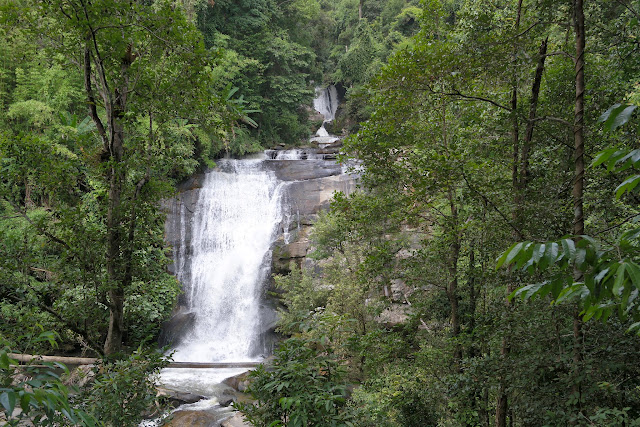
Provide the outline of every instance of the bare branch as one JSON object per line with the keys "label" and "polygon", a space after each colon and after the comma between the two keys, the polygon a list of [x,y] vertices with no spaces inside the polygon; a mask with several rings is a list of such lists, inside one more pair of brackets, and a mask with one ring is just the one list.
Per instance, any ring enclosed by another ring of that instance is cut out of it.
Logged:
{"label": "bare branch", "polygon": [[551,116],[540,116],[542,117],[537,117],[531,120],[531,122],[543,121],[544,120],[556,122],[564,125],[573,128],[573,123],[570,122],[564,119]]}
{"label": "bare branch", "polygon": [[462,174],[463,178],[467,184],[468,188],[478,195],[498,213],[502,217],[506,224],[507,224],[517,233],[519,240],[525,240],[524,234],[509,220],[505,214],[501,212],[499,208],[489,199],[486,196],[473,186],[471,184],[467,178],[463,170]]}
{"label": "bare branch", "polygon": [[499,108],[503,109],[507,111],[511,111],[511,108],[510,108],[488,98],[470,95],[463,94],[457,89],[453,88],[452,92],[438,91],[434,90],[430,85],[427,85],[428,90],[433,93],[442,95],[451,96],[456,96],[461,98],[470,100],[486,102],[491,104]]}

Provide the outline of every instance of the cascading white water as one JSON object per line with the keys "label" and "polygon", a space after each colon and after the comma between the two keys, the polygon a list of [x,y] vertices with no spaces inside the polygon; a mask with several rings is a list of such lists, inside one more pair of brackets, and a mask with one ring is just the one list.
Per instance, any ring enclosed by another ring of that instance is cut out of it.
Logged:
{"label": "cascading white water", "polygon": [[322,125],[316,132],[316,137],[312,138],[311,141],[321,144],[329,144],[336,141],[338,137],[332,137],[325,128],[325,124],[334,121],[338,106],[338,94],[335,86],[332,85],[326,88],[320,87],[316,87],[316,97],[313,102],[315,110],[322,114],[324,119]]}
{"label": "cascading white water", "polygon": [[[276,178],[274,173],[261,168],[262,160],[224,160],[220,161],[218,170],[208,173],[200,190],[191,225],[190,244],[184,241],[186,233],[182,233],[182,242],[175,252],[176,275],[183,285],[187,310],[195,313],[195,322],[191,331],[182,338],[173,355],[175,361],[203,362],[246,361],[258,360],[265,350],[260,340],[260,292],[270,272],[270,248],[283,215],[282,202],[284,183]],[[164,370],[162,381],[179,388],[188,383],[190,389],[206,395],[206,390],[192,388],[206,374],[210,383],[215,383],[210,373],[176,370]],[[215,375],[220,380],[231,375],[229,371],[216,370]]]}
{"label": "cascading white water", "polygon": [[291,149],[289,150],[265,150],[265,153],[269,159],[274,160],[321,160],[325,159],[325,155],[317,153],[316,150],[304,149]]}
{"label": "cascading white water", "polygon": [[335,119],[335,115],[338,107],[338,96],[336,87],[332,85],[326,88],[320,87],[316,87],[316,97],[314,100],[314,109],[323,115],[325,122],[331,121]]}

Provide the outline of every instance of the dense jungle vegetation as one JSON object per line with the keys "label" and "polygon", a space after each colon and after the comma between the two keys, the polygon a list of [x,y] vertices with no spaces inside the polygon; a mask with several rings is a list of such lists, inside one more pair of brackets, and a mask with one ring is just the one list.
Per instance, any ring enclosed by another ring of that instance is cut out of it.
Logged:
{"label": "dense jungle vegetation", "polygon": [[[168,272],[161,201],[174,193],[175,184],[208,167],[222,154],[240,155],[269,147],[301,145],[310,137],[309,111],[315,85],[336,84],[345,101],[334,128],[345,131],[344,157],[360,160],[361,191],[349,196],[337,195],[330,211],[319,218],[312,239],[322,276],[294,267],[290,275],[276,278],[284,304],[279,330],[286,336],[270,369],[257,369],[251,391],[258,403],[239,405],[252,425],[265,426],[489,426],[640,425],[639,292],[638,163],[636,106],[640,104],[640,2],[633,0],[591,1],[575,0],[131,0],[0,0],[0,408],[10,424],[28,418],[38,425],[136,425],[155,396],[148,376],[166,363],[151,349],[163,321],[170,315],[180,288]],[[21,377],[9,352],[45,354],[54,351],[105,356],[93,384],[69,400],[70,391],[52,371],[35,369],[30,377]]]}

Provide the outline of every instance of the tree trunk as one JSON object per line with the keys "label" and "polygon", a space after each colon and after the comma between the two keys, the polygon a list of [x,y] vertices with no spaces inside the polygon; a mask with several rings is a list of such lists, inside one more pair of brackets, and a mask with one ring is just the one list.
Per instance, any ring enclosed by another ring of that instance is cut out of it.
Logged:
{"label": "tree trunk", "polygon": [[[121,244],[121,233],[120,229],[121,217],[120,207],[124,181],[125,177],[122,168],[122,163],[124,152],[124,131],[119,121],[119,116],[125,109],[126,97],[117,97],[115,104],[108,87],[106,76],[97,52],[91,52],[98,47],[95,41],[95,33],[91,32],[87,37],[84,52],[84,61],[83,74],[89,114],[95,125],[103,144],[103,152],[100,158],[107,165],[106,179],[109,185],[107,215],[106,246],[107,298],[106,303],[109,308],[110,316],[108,331],[104,346],[104,353],[108,355],[120,351],[123,335],[123,322],[124,288],[119,271]],[[92,83],[94,70],[91,64],[95,61],[96,83],[104,103],[107,121],[106,128],[97,112],[97,104]]]}
{"label": "tree trunk", "polygon": [[363,4],[364,0],[360,0],[359,3],[359,11],[358,9],[359,15],[359,20],[363,19]]}
{"label": "tree trunk", "polygon": [[107,248],[106,266],[108,283],[108,304],[110,315],[107,337],[105,341],[104,350],[105,355],[116,353],[120,351],[124,332],[124,315],[123,311],[124,299],[124,278],[121,272],[121,251],[122,247],[121,224],[121,201],[124,177],[121,164],[123,151],[123,130],[113,118],[109,127],[114,129],[111,145],[111,158],[112,166],[109,172],[110,189],[109,194],[107,217],[107,228],[106,232]]}
{"label": "tree trunk", "polygon": [[583,194],[584,188],[584,175],[585,171],[584,162],[584,95],[585,89],[584,66],[585,32],[584,23],[583,0],[574,0],[575,30],[576,43],[575,78],[576,93],[575,102],[574,125],[575,174],[572,194],[574,207],[573,234],[577,236],[584,234]]}
{"label": "tree trunk", "polygon": [[[459,337],[461,331],[458,296],[457,290],[458,282],[457,272],[460,248],[459,235],[457,228],[457,208],[453,196],[453,192],[449,189],[449,198],[452,218],[450,251],[449,253],[448,266],[450,277],[449,284],[447,290],[447,294],[451,310],[451,314],[452,334],[454,338]],[[460,367],[460,363],[462,359],[462,349],[459,343],[455,342],[454,359],[457,366]]]}
{"label": "tree trunk", "polygon": [[[473,334],[476,324],[476,315],[478,292],[476,285],[475,251],[475,250],[473,241],[472,243],[471,241],[469,251],[469,277],[468,281],[469,285],[469,315],[468,328]],[[470,359],[477,356],[479,352],[476,345],[475,340],[472,335],[468,354]]]}
{"label": "tree trunk", "polygon": [[[574,0],[574,26],[576,47],[575,64],[575,91],[576,89],[574,120],[574,141],[575,171],[572,195],[574,207],[573,233],[577,240],[584,233],[584,221],[583,202],[585,169],[584,164],[584,101],[585,83],[584,68],[585,64],[584,57],[586,43],[583,0]],[[573,335],[574,341],[573,358],[574,382],[572,388],[572,392],[576,399],[577,412],[581,412],[580,398],[581,392],[581,383],[578,379],[581,370],[582,354],[582,341],[583,337],[582,326],[582,321],[579,315],[580,309],[576,307],[573,318]],[[581,270],[574,268],[574,281],[582,281],[583,277]]]}
{"label": "tree trunk", "polygon": [[[514,202],[512,217],[514,225],[518,228],[522,201],[520,196],[518,168],[520,161],[519,123],[517,114],[518,102],[517,57],[517,39],[514,39],[512,58],[513,64],[513,75],[511,101],[510,104],[512,119],[512,128],[511,132],[512,142],[512,187]],[[498,391],[496,403],[495,423],[496,427],[506,427],[507,423],[508,405],[508,398],[506,390],[505,378],[501,376],[499,379]],[[500,352],[501,358],[504,363],[510,352],[510,333],[507,328],[503,337]],[[522,7],[522,0],[518,0],[514,33],[518,32],[520,26]],[[516,286],[511,282],[507,287],[507,296],[511,293]],[[511,302],[507,299],[505,303],[507,312],[512,311]],[[514,240],[520,236],[514,235]]]}
{"label": "tree trunk", "polygon": [[539,51],[539,56],[534,79],[532,87],[530,104],[529,109],[529,120],[528,120],[523,143],[520,172],[520,187],[521,193],[526,187],[530,179],[529,172],[529,158],[533,137],[533,133],[535,125],[535,120],[537,113],[537,108],[541,83],[545,65],[548,41],[548,36],[541,44]]}
{"label": "tree trunk", "polygon": [[[450,231],[450,236],[449,252],[447,260],[449,275],[449,282],[446,291],[447,297],[450,305],[451,313],[452,336],[455,340],[460,334],[461,329],[460,320],[458,294],[457,290],[458,284],[458,263],[461,244],[460,243],[461,238],[459,227],[458,211],[456,203],[455,190],[450,182],[447,189],[447,199],[449,203],[450,213],[449,223],[447,227]],[[442,137],[444,150],[448,152],[448,132],[446,116],[446,105],[443,98],[442,109]],[[458,369],[461,369],[462,349],[459,343],[456,341],[454,349],[454,361]]]}

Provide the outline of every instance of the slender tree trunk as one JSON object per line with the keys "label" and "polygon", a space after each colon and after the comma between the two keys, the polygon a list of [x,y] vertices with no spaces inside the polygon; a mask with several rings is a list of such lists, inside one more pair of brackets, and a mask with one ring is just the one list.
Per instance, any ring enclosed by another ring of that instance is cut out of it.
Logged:
{"label": "slender tree trunk", "polygon": [[[450,182],[447,189],[447,199],[449,203],[450,213],[449,224],[446,225],[450,232],[449,236],[450,240],[449,249],[447,260],[449,275],[449,282],[446,291],[447,297],[450,305],[451,313],[452,336],[455,340],[459,337],[461,329],[460,320],[458,294],[457,290],[458,284],[458,265],[460,249],[460,235],[458,213],[455,197],[455,189]],[[448,151],[448,126],[446,118],[446,105],[443,98],[442,107],[442,137],[444,151]],[[454,349],[454,361],[458,369],[461,367],[460,363],[462,359],[462,350],[460,344],[456,341]]]}
{"label": "slender tree trunk", "polygon": [[121,73],[124,78],[120,86],[110,91],[106,76],[99,65],[98,70],[99,82],[102,82],[102,94],[105,104],[109,145],[108,150],[108,155],[105,160],[108,164],[107,178],[109,185],[106,238],[107,243],[106,264],[108,287],[107,293],[110,316],[107,335],[104,346],[105,355],[114,354],[121,350],[124,334],[124,305],[125,291],[128,285],[126,276],[127,266],[132,260],[123,256],[123,223],[122,200],[126,176],[124,161],[124,130],[121,120],[127,108],[127,96],[128,90],[127,71],[130,64],[131,48],[123,56]]}
{"label": "slender tree trunk", "polygon": [[[451,241],[449,249],[448,266],[450,278],[449,284],[447,290],[447,294],[450,305],[451,311],[452,334],[454,338],[459,337],[461,330],[459,308],[458,294],[457,290],[458,284],[458,264],[460,249],[460,243],[458,227],[458,213],[453,190],[450,188],[448,192],[451,214]],[[459,343],[455,343],[454,357],[455,363],[459,368],[462,358],[462,349]]]}
{"label": "slender tree trunk", "polygon": [[539,51],[539,55],[534,80],[532,87],[530,104],[529,109],[529,121],[528,119],[522,150],[520,180],[520,194],[522,198],[522,193],[528,184],[530,179],[529,166],[529,159],[532,143],[535,124],[535,120],[537,113],[537,108],[541,83],[545,65],[548,42],[548,36],[541,44]]}
{"label": "slender tree trunk", "polygon": [[[468,328],[473,334],[476,324],[476,312],[478,293],[476,286],[475,252],[474,244],[471,242],[469,250],[469,292],[470,296],[469,305],[469,317]],[[468,353],[470,358],[476,357],[479,352],[477,348],[476,344],[472,338]]]}
{"label": "slender tree trunk", "polygon": [[108,177],[110,185],[108,205],[106,238],[107,242],[106,266],[108,282],[108,303],[110,315],[107,337],[105,341],[104,350],[106,356],[120,351],[124,332],[123,318],[124,290],[123,278],[120,272],[120,254],[122,246],[121,226],[121,201],[124,179],[121,162],[123,148],[122,129],[117,126],[115,119],[110,127],[114,128],[112,143],[112,163]]}
{"label": "slender tree trunk", "polygon": [[[108,355],[120,351],[124,329],[123,324],[124,288],[119,271],[121,243],[121,236],[120,227],[121,217],[120,206],[125,176],[122,166],[124,151],[124,131],[119,121],[118,113],[124,111],[126,97],[119,97],[119,109],[115,107],[98,52],[91,51],[98,46],[94,39],[95,33],[91,32],[87,37],[84,52],[84,61],[83,72],[85,89],[89,114],[95,125],[103,144],[103,152],[100,159],[107,165],[106,179],[109,185],[106,231],[106,264],[107,280],[106,303],[109,308],[110,316],[107,335],[104,345],[104,353]],[[106,128],[97,112],[97,105],[92,80],[94,70],[91,62],[95,62],[96,81],[104,104],[107,121]]]}
{"label": "slender tree trunk", "polygon": [[[583,0],[574,0],[574,25],[576,49],[575,62],[575,91],[576,89],[574,120],[574,139],[575,173],[572,194],[574,207],[573,234],[579,236],[584,234],[584,219],[583,204],[585,167],[584,162],[584,106],[585,78],[584,71],[585,63],[584,58],[586,41]],[[574,344],[573,355],[574,383],[571,390],[577,399],[577,411],[581,412],[580,400],[581,390],[581,383],[578,379],[582,360],[582,341],[583,337],[582,324],[579,314],[579,309],[575,308],[573,319],[573,332]],[[581,281],[583,277],[582,273],[575,267],[574,272],[574,281]]]}
{"label": "slender tree trunk", "polygon": [[[512,190],[514,193],[514,204],[512,216],[514,224],[518,226],[521,207],[521,200],[519,194],[519,183],[518,166],[520,162],[520,150],[519,123],[517,114],[518,102],[517,57],[518,42],[514,39],[512,59],[513,63],[513,73],[512,90],[510,106],[512,117]],[[507,423],[507,415],[509,411],[508,402],[508,398],[506,390],[505,378],[501,377],[499,381],[496,405],[495,422],[496,427],[506,427]],[[500,354],[503,361],[507,359],[511,349],[510,343],[511,339],[510,333],[508,327],[502,339]],[[518,32],[521,20],[522,4],[522,0],[518,0],[514,33]],[[510,283],[507,288],[507,294],[511,294],[516,284]],[[511,302],[507,299],[505,303],[507,307],[507,313],[511,312]],[[515,235],[514,240],[520,236]]]}
{"label": "slender tree trunk", "polygon": [[364,0],[359,0],[359,11],[358,9],[359,15],[359,20],[362,20],[363,18],[363,6]]}
{"label": "slender tree trunk", "polygon": [[574,207],[573,231],[574,235],[578,236],[584,234],[583,195],[584,189],[584,175],[585,171],[584,162],[584,95],[585,89],[584,64],[585,35],[583,5],[583,0],[574,0],[574,4],[576,43],[575,76],[576,93],[575,102],[574,125],[575,174],[572,194]]}

